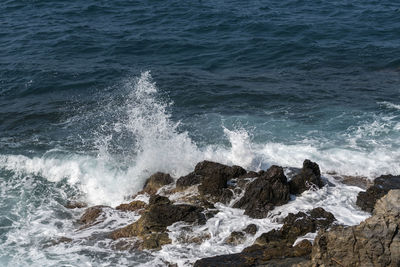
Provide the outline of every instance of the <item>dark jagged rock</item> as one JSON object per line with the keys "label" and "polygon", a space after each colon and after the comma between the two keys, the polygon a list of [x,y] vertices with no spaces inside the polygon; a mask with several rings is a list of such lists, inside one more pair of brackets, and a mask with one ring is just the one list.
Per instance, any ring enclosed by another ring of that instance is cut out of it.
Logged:
{"label": "dark jagged rock", "polygon": [[157,172],[148,178],[145,183],[143,190],[143,192],[147,193],[151,195],[157,193],[158,189],[159,189],[164,186],[170,184],[174,181],[172,177],[168,174]]}
{"label": "dark jagged rock", "polygon": [[[311,232],[315,232],[319,229],[327,229],[335,219],[333,215],[321,208],[316,208],[306,213],[302,212],[295,214],[290,214],[283,220],[284,226],[279,230],[273,230],[260,236],[252,246],[246,248],[240,253],[213,257],[202,259],[196,262],[194,266],[202,267],[205,266],[293,266],[296,264],[304,264],[309,261],[312,248],[310,241],[306,240],[302,240],[295,246],[293,246],[294,241],[299,237]],[[240,238],[244,236],[244,232],[233,232],[227,242],[233,244],[240,243]]]}
{"label": "dark jagged rock", "polygon": [[365,191],[367,192],[361,192],[358,194],[356,204],[363,210],[368,212],[372,212],[376,201],[386,195],[390,190],[395,189],[400,189],[400,176],[386,175],[382,175],[374,180],[374,184]]}
{"label": "dark jagged rock", "polygon": [[187,187],[195,185],[200,183],[202,178],[202,176],[195,174],[197,173],[192,172],[185,176],[180,177],[177,181],[176,184],[177,189],[181,189],[181,190]]}
{"label": "dark jagged rock", "polygon": [[99,223],[103,220],[100,219],[100,216],[104,213],[103,209],[108,207],[104,206],[99,206],[101,205],[97,206],[94,206],[86,209],[82,216],[81,217],[78,221],[78,223],[82,225],[81,229],[89,227]]}
{"label": "dark jagged rock", "polygon": [[255,235],[256,234],[258,229],[256,225],[254,224],[250,224],[244,229],[243,230],[244,232],[251,235]]}
{"label": "dark jagged rock", "polygon": [[148,205],[145,202],[137,200],[136,200],[126,204],[122,204],[116,207],[117,210],[128,211],[138,211],[143,209]]}
{"label": "dark jagged rock", "polygon": [[321,179],[321,175],[320,170],[318,164],[313,162],[309,160],[305,160],[303,163],[303,166],[300,172],[296,175],[289,181],[290,189],[290,193],[293,194],[297,195],[302,193],[307,190],[308,190],[314,186],[318,188],[320,188],[324,185],[322,180]]}
{"label": "dark jagged rock", "polygon": [[312,261],[308,266],[393,266],[400,266],[400,190],[392,190],[382,198],[378,200],[373,211],[373,216],[367,219],[358,225],[354,226],[337,226],[328,231],[321,230],[315,239],[312,251]]}
{"label": "dark jagged rock", "polygon": [[324,210],[324,209],[319,207],[312,210],[306,213],[300,212],[296,214],[290,213],[283,221],[284,224],[281,229],[277,230],[272,230],[266,233],[263,233],[254,243],[260,245],[265,245],[273,243],[285,243],[288,245],[292,245],[297,238],[311,232],[315,232],[320,229],[326,229],[330,227],[335,220],[335,218],[333,214]]}
{"label": "dark jagged rock", "polygon": [[[266,247],[254,246],[247,248],[240,253],[224,255],[201,259],[195,262],[194,267],[234,266],[238,267],[251,266],[291,266],[295,264],[307,261],[309,255],[311,251],[311,242],[304,240],[294,247],[288,246],[284,244],[280,244],[277,246]],[[277,263],[281,263],[278,265],[273,265]]]}
{"label": "dark jagged rock", "polygon": [[168,239],[167,227],[178,221],[182,221],[192,223],[204,224],[206,222],[206,218],[203,212],[203,208],[185,204],[173,205],[167,197],[156,195],[150,197],[149,204],[142,216],[139,220],[125,227],[112,232],[111,237],[113,239],[136,236],[143,240],[143,248],[148,249],[159,249],[164,244],[172,241]]}
{"label": "dark jagged rock", "polygon": [[231,199],[233,195],[232,191],[227,189],[228,185],[227,183],[230,179],[238,177],[242,175],[246,174],[246,170],[239,166],[229,166],[209,161],[204,161],[197,164],[195,168],[194,172],[187,175],[179,178],[176,183],[177,189],[181,190],[189,186],[199,184],[198,188],[200,196],[208,199],[213,202],[218,202],[228,203]]}
{"label": "dark jagged rock", "polygon": [[266,216],[269,211],[273,209],[274,206],[286,204],[290,200],[289,189],[289,185],[281,167],[273,165],[266,172],[249,184],[244,195],[234,206],[236,208],[240,208],[245,209],[245,214],[254,218],[262,218]]}

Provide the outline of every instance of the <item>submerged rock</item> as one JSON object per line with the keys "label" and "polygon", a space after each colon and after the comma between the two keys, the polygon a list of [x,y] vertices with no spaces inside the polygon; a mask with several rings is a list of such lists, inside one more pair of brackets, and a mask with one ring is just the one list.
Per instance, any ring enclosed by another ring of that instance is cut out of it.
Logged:
{"label": "submerged rock", "polygon": [[273,165],[266,172],[249,184],[243,197],[238,202],[234,204],[234,208],[240,208],[245,209],[245,214],[253,218],[262,218],[266,216],[270,210],[274,209],[274,206],[286,204],[290,200],[289,189],[289,185],[283,171],[282,167]]}
{"label": "submerged rock", "polygon": [[321,176],[320,170],[318,164],[307,159],[303,162],[303,166],[299,173],[292,178],[289,182],[290,188],[290,194],[298,195],[309,189],[313,187],[320,188],[324,186]]}
{"label": "submerged rock", "polygon": [[151,195],[155,194],[160,188],[166,185],[173,183],[173,178],[168,174],[157,172],[148,178],[145,183],[143,190],[143,192],[147,193]]}
{"label": "submerged rock", "polygon": [[328,231],[322,230],[316,237],[312,251],[312,266],[400,266],[400,233],[399,229],[400,225],[400,190],[391,190],[389,193],[377,202],[372,216],[359,225],[353,226],[337,226]]}
{"label": "submerged rock", "polygon": [[372,212],[376,201],[388,193],[392,189],[400,189],[400,176],[386,175],[382,175],[374,180],[374,184],[365,191],[367,192],[360,192],[357,197],[357,201],[356,204],[363,210],[368,212]]}
{"label": "submerged rock", "polygon": [[203,212],[204,208],[185,204],[173,205],[167,197],[156,195],[150,197],[149,205],[139,220],[123,228],[116,230],[111,234],[111,238],[115,239],[127,237],[140,237],[143,241],[143,249],[159,249],[164,244],[172,241],[168,238],[167,227],[178,221],[183,221],[189,223],[194,223],[203,224],[206,222],[206,218]]}
{"label": "submerged rock", "polygon": [[257,233],[258,227],[254,224],[249,224],[244,230],[243,228],[243,232],[244,232],[251,235],[255,235]]}

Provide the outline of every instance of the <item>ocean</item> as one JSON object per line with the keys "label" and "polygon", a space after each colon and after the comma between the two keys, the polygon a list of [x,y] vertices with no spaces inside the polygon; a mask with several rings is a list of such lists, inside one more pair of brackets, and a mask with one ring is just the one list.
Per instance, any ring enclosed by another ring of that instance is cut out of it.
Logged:
{"label": "ocean", "polygon": [[[111,240],[99,238],[111,230],[137,219],[137,215],[110,210],[110,219],[92,229],[78,231],[75,222],[84,211],[64,208],[69,200],[78,200],[93,205],[117,206],[142,188],[146,178],[156,171],[166,172],[177,178],[190,172],[198,162],[206,159],[257,171],[275,164],[286,167],[300,167],[306,158],[318,163],[325,178],[337,186],[305,193],[291,203],[276,209],[276,214],[310,209],[317,204],[334,213],[339,222],[350,225],[357,224],[369,215],[355,206],[356,195],[362,189],[335,182],[334,176],[356,176],[371,179],[384,174],[400,175],[400,4],[395,1],[309,1],[299,0],[277,1],[172,1],[93,1],[4,0],[0,4],[0,266],[164,266],[166,261],[186,266],[203,257],[236,252],[255,241],[251,238],[239,247],[228,247],[223,241],[228,234],[251,220],[264,230],[278,227],[273,217],[262,220],[249,219],[238,210],[221,204],[219,214],[207,226],[213,237],[202,244],[183,246],[176,241],[157,252],[121,251],[114,248]],[[54,237],[69,237],[73,242],[54,244]],[[179,230],[171,229],[171,236],[178,235]]]}

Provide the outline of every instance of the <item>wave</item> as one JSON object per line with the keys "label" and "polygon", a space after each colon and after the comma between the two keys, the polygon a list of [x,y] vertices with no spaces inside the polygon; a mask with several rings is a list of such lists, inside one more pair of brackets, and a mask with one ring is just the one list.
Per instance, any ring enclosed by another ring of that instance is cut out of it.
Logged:
{"label": "wave", "polygon": [[[39,175],[55,183],[64,179],[80,189],[90,204],[98,204],[117,205],[141,189],[147,177],[157,171],[166,172],[177,178],[193,170],[195,164],[203,160],[211,160],[231,165],[239,165],[250,170],[266,169],[273,164],[295,167],[300,167],[305,158],[318,162],[323,172],[333,172],[345,175],[362,176],[372,178],[382,174],[399,174],[400,151],[384,146],[376,145],[371,151],[357,147],[356,141],[352,146],[325,147],[326,144],[313,142],[307,139],[295,144],[288,144],[273,142],[255,143],[247,130],[242,128],[232,130],[224,128],[224,134],[230,145],[208,145],[201,147],[190,138],[188,132],[179,131],[179,122],[174,122],[169,111],[171,103],[160,96],[156,85],[153,81],[149,72],[143,72],[140,77],[127,80],[124,84],[127,93],[119,105],[111,101],[107,108],[117,110],[108,122],[100,124],[102,130],[95,134],[97,153],[93,155],[85,155],[58,149],[51,150],[39,157],[29,157],[21,155],[0,155],[0,168],[11,171],[16,175]],[[115,153],[115,143],[125,151],[122,156]],[[131,138],[131,142],[122,142],[120,137],[121,133]],[[358,128],[355,132],[357,138],[364,138],[359,132],[364,129]],[[365,131],[373,131],[366,127]]]}

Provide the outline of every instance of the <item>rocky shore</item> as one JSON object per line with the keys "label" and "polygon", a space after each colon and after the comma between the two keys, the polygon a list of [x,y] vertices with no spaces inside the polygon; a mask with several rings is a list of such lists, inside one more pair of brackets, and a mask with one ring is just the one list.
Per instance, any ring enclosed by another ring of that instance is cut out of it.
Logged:
{"label": "rocky shore", "polygon": [[[242,210],[249,218],[260,219],[266,218],[274,208],[288,203],[295,197],[308,190],[318,190],[329,185],[321,176],[321,172],[317,163],[305,160],[301,169],[290,168],[290,172],[279,166],[271,166],[268,170],[256,172],[246,170],[239,166],[230,166],[208,161],[199,162],[193,171],[187,175],[176,179],[165,173],[155,173],[147,179],[142,191],[133,197],[131,202],[119,205],[116,210],[140,215],[139,219],[119,229],[112,229],[104,238],[119,242],[115,249],[159,250],[164,246],[173,242],[190,243],[201,243],[210,238],[210,233],[192,235],[188,234],[173,240],[170,236],[169,228],[176,223],[184,223],[189,234],[191,227],[203,225],[220,211],[214,206],[219,203]],[[197,260],[193,265],[198,267],[209,266],[400,266],[400,176],[385,175],[375,179],[373,184],[364,192],[359,193],[356,204],[364,211],[371,212],[372,216],[358,225],[350,226],[340,225],[332,213],[325,210],[321,207],[314,207],[306,212],[290,213],[280,222],[281,228],[262,233],[255,224],[250,224],[237,231],[232,231],[230,235],[224,242],[232,246],[242,244],[247,237],[254,236],[255,242],[238,253],[211,257]],[[107,210],[113,208],[105,206],[88,207],[78,221],[79,229],[89,228],[105,220],[107,216]],[[82,202],[74,205],[69,204],[68,208],[83,208]],[[171,265],[175,263],[165,263]]]}

